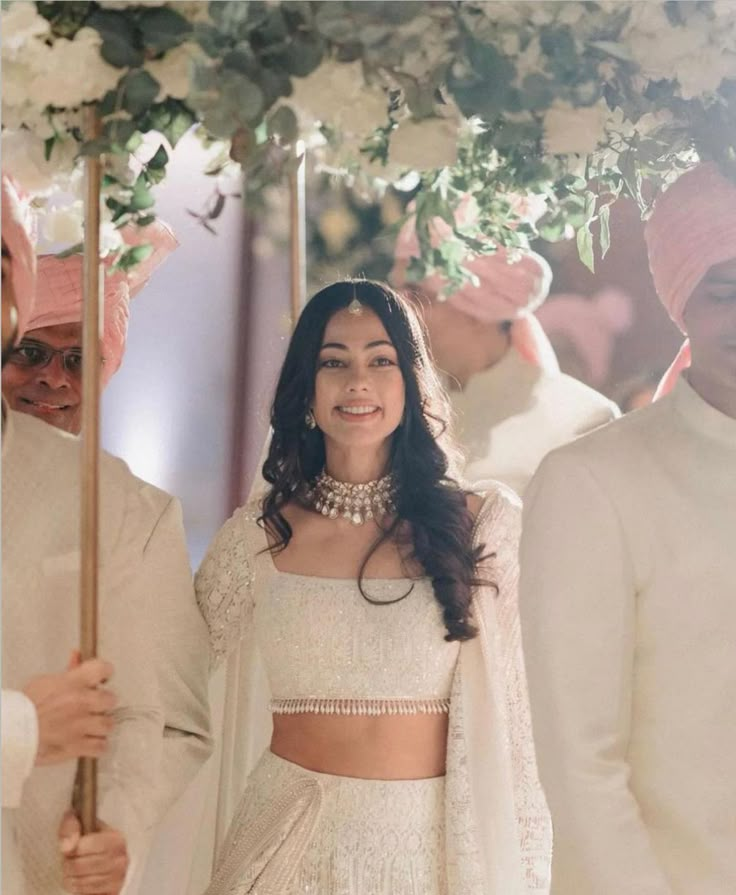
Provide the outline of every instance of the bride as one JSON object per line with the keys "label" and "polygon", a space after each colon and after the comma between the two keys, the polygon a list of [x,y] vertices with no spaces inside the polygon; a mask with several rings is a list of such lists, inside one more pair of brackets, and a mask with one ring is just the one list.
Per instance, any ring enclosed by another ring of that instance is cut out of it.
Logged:
{"label": "bride", "polygon": [[[297,895],[516,895],[547,890],[551,833],[534,761],[516,608],[518,500],[494,482],[483,496],[466,493],[455,479],[455,460],[444,425],[449,409],[429,358],[421,325],[409,304],[383,284],[360,280],[337,282],[320,291],[305,307],[291,340],[272,404],[272,441],[262,473],[269,487],[264,497],[239,509],[217,534],[197,575],[198,600],[208,622],[215,664],[248,639],[262,658],[272,714],[272,740],[249,774],[219,857],[208,895]],[[251,731],[237,728],[235,744],[243,749]]]}

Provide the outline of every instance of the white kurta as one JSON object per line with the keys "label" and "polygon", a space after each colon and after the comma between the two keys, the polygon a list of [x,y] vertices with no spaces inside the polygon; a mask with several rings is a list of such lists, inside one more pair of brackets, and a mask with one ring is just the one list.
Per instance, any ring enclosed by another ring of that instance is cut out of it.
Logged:
{"label": "white kurta", "polygon": [[[79,539],[79,441],[31,417],[9,411],[3,433],[2,519],[2,671],[4,687],[18,692],[32,676],[64,670],[78,641]],[[133,862],[140,858],[154,807],[151,797],[159,771],[163,721],[159,706],[152,647],[149,593],[142,580],[144,541],[141,535],[141,502],[136,490],[129,488],[129,473],[124,464],[104,454],[101,458],[100,609],[100,653],[115,665],[111,686],[117,696],[116,728],[105,757],[100,761],[100,792],[99,817],[125,834]],[[56,895],[61,885],[57,835],[58,823],[70,803],[75,770],[75,762],[34,767],[24,784],[18,807],[3,810],[4,845],[13,846],[19,861],[14,872],[23,879],[21,895]]]}
{"label": "white kurta", "polygon": [[[151,818],[161,818],[177,801],[213,749],[209,729],[208,684],[208,631],[195,600],[179,502],[159,489],[133,476],[121,462],[107,457],[102,470],[115,467],[117,486],[136,506],[136,538],[141,560],[138,576],[142,590],[149,598],[149,628],[144,635],[153,635],[155,669],[164,723],[163,756],[156,786],[146,793]],[[18,781],[20,765],[32,769],[35,752],[35,714],[23,695],[16,692],[3,699],[3,783],[6,779],[5,756],[13,754],[12,780]],[[64,452],[60,467],[74,455],[73,463],[77,463],[77,443],[65,436],[49,436],[50,427],[36,423],[27,426],[24,416],[11,414],[3,458],[7,477],[13,474],[14,460],[23,454],[16,442],[38,436],[41,449],[55,450],[62,443]],[[172,861],[181,866],[181,856],[162,852],[162,842],[170,846],[172,819],[165,816],[154,836],[148,863],[150,884],[144,883],[143,890],[161,892],[159,875]],[[125,891],[135,893],[143,868],[140,859]],[[66,506],[59,510],[61,520],[75,532]],[[8,788],[9,796],[17,790],[16,806],[22,789],[22,781]],[[12,493],[23,499],[24,485],[15,484]],[[6,702],[11,699],[12,719],[6,716]],[[4,523],[12,524],[8,518],[11,509],[4,509]],[[62,495],[69,495],[72,485],[62,486]],[[185,866],[182,872],[185,881],[189,872]],[[171,879],[170,866],[165,878]],[[21,436],[12,431],[20,427]],[[47,500],[54,500],[53,490]]]}
{"label": "white kurta", "polygon": [[736,888],[736,422],[704,402],[683,378],[669,397],[549,455],[528,490],[522,544],[521,614],[540,772],[552,813],[555,832],[553,891],[556,895],[733,895]]}
{"label": "white kurta", "polygon": [[449,392],[456,417],[454,430],[466,456],[465,479],[471,483],[492,479],[501,481],[521,495],[541,461],[548,452],[616,418],[620,414],[615,404],[597,392],[575,379],[562,373],[550,374],[529,363],[512,347],[497,364],[471,378],[464,390]]}
{"label": "white kurta", "polygon": [[196,808],[183,795],[212,750],[209,711],[209,633],[195,599],[179,501],[163,491],[131,475],[129,485],[137,490],[143,505],[142,527],[146,541],[143,554],[143,573],[147,588],[153,596],[153,615],[156,649],[156,669],[165,724],[161,773],[157,792],[156,817],[162,818],[153,833],[151,848],[141,875],[136,875],[126,890],[127,895],[181,895],[189,876],[188,857],[194,849],[198,817]]}

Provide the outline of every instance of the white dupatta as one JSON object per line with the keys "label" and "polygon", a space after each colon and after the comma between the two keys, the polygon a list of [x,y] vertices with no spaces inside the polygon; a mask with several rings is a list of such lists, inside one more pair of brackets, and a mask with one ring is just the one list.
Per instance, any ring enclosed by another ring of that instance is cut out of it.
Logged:
{"label": "white dupatta", "polygon": [[[479,636],[462,644],[454,678],[449,722],[446,787],[448,885],[451,895],[541,895],[548,892],[551,857],[551,823],[537,775],[521,645],[517,598],[520,501],[509,489],[491,482],[475,523],[474,543],[485,545],[485,553],[492,554],[479,573],[488,583],[476,589],[472,600]],[[209,624],[215,650],[227,658],[220,769],[216,800],[215,855],[219,852],[250,773],[271,738],[268,685],[251,626],[243,623],[243,603],[264,592],[273,565],[262,551],[266,539],[257,524],[258,501],[252,501],[233,516],[215,540],[198,575],[198,599]],[[214,580],[218,589],[216,600],[211,597]]]}

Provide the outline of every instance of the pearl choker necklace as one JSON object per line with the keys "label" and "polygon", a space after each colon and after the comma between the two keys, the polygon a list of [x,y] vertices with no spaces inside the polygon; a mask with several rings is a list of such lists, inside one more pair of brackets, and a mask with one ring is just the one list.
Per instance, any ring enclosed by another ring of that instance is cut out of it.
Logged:
{"label": "pearl choker necklace", "polygon": [[375,518],[379,519],[394,512],[395,506],[393,499],[394,481],[391,474],[370,482],[357,484],[337,481],[323,471],[306,494],[307,502],[319,513],[334,520],[340,516],[349,520],[357,526]]}

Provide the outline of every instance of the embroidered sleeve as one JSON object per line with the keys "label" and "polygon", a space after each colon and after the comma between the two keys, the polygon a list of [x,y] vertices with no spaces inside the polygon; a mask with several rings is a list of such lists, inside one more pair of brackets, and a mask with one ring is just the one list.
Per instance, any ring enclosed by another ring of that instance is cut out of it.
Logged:
{"label": "embroidered sleeve", "polygon": [[496,673],[502,675],[513,782],[514,797],[522,862],[527,889],[531,893],[549,892],[552,839],[551,820],[538,775],[523,653],[518,605],[518,587],[519,573],[518,552],[521,524],[521,501],[510,489],[496,487],[495,493],[489,494],[480,511],[476,524],[476,541],[485,544],[487,552],[495,555],[484,564],[483,576],[492,582],[498,590],[495,598],[491,597],[495,619]]}
{"label": "embroidered sleeve", "polygon": [[254,557],[249,547],[247,526],[256,526],[255,511],[247,507],[241,507],[220,529],[210,547],[195,577],[195,587],[198,604],[209,629],[211,660],[211,668],[215,669],[241,639],[251,619],[253,606],[253,591],[255,574]]}

